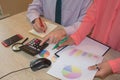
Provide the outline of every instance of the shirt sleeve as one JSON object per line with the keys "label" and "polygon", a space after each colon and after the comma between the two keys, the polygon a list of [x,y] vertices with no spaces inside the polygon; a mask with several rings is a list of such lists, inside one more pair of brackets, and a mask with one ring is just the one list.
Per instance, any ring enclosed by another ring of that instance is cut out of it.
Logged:
{"label": "shirt sleeve", "polygon": [[110,60],[109,63],[112,69],[113,73],[120,73],[120,58],[116,58],[118,59]]}
{"label": "shirt sleeve", "polygon": [[42,2],[43,4],[42,0],[32,0],[34,1],[30,4],[29,5],[27,12],[27,16],[31,23],[34,19],[35,19],[39,17],[41,15],[43,15],[43,8],[42,4],[43,6]]}
{"label": "shirt sleeve", "polygon": [[81,23],[83,19],[86,14],[87,10],[93,2],[93,0],[84,0],[84,1],[81,8],[79,17],[77,21],[77,22],[74,23],[74,24],[64,27],[65,30],[68,35],[70,35],[74,33],[79,27],[79,26]]}
{"label": "shirt sleeve", "polygon": [[71,37],[74,41],[74,42],[77,46],[86,36],[87,35],[88,35],[93,27],[94,27],[95,23],[96,19],[95,21],[96,17],[96,12],[95,1],[90,7],[87,12],[84,18],[83,19],[83,20],[77,31],[71,35]]}

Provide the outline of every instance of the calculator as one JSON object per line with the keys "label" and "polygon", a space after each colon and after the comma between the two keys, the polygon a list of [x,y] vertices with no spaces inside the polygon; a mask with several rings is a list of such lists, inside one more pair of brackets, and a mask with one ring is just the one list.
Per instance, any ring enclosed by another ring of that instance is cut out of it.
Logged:
{"label": "calculator", "polygon": [[20,47],[20,51],[21,50],[33,56],[35,56],[37,54],[41,53],[41,51],[45,49],[49,44],[46,42],[41,46],[39,45],[41,42],[41,40],[36,38],[33,39],[24,45]]}

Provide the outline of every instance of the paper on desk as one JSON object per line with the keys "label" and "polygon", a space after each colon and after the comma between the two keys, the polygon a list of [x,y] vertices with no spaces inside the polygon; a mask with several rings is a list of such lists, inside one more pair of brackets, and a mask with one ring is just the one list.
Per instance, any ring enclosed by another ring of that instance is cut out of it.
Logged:
{"label": "paper on desk", "polygon": [[104,58],[100,57],[98,59],[90,58],[86,57],[88,56],[81,57],[83,56],[77,56],[73,55],[75,56],[70,56],[67,54],[65,54],[65,55],[57,59],[57,60],[47,73],[57,78],[64,80],[93,80],[94,76],[97,71],[97,70],[92,71],[88,70],[88,67],[97,63],[98,60],[102,61],[102,59]]}
{"label": "paper on desk", "polygon": [[63,80],[93,80],[94,76],[97,71],[98,70],[92,71],[88,70],[88,67],[92,65],[96,65],[94,64],[101,62],[103,58],[102,55],[110,48],[106,46],[93,40],[89,38],[85,38],[81,44],[77,46],[69,46],[59,53],[60,54],[60,58],[58,58],[56,62],[55,62],[47,73],[53,76]]}
{"label": "paper on desk", "polygon": [[[105,52],[106,51],[110,48],[106,46],[91,39],[87,37],[79,44],[81,45],[75,46],[71,46],[77,48],[78,49],[82,49],[80,50],[86,51],[86,49],[88,53],[89,52],[96,54],[94,55],[102,56]],[[54,44],[49,44],[49,45],[45,50],[47,51],[40,54],[36,55],[36,57],[41,58],[42,57],[43,58],[47,58],[51,60],[55,59],[52,57],[56,56],[53,54],[59,50],[55,49],[53,50],[52,48],[56,45]],[[62,52],[67,50],[68,49],[69,49],[69,45],[68,48],[66,48],[61,51],[58,53],[56,54],[60,55],[64,53]]]}
{"label": "paper on desk", "polygon": [[33,29],[29,31],[31,33],[42,38],[44,37],[52,31],[57,27],[57,25],[50,23],[46,22],[47,28],[46,32],[44,33],[39,33],[37,32]]}
{"label": "paper on desk", "polygon": [[[51,68],[47,73],[57,78],[64,80],[93,80],[95,74],[97,70],[92,71],[88,70],[88,67],[97,63],[99,62],[97,61],[102,61],[102,57],[98,56],[99,55],[94,55],[90,53],[85,52],[80,50],[76,50],[76,53],[75,51],[74,53],[75,49],[71,48],[71,50],[65,51],[64,50],[63,55],[60,56]],[[82,53],[79,53],[80,52]]]}

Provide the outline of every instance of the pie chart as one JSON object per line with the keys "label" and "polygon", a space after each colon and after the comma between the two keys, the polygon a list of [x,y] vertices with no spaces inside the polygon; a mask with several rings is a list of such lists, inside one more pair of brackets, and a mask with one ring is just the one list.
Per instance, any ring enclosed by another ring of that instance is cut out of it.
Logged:
{"label": "pie chart", "polygon": [[70,79],[75,79],[80,77],[81,75],[81,71],[79,67],[68,65],[69,66],[65,66],[62,71],[62,75],[67,78]]}
{"label": "pie chart", "polygon": [[43,50],[40,54],[41,57],[46,58],[51,54],[46,50]]}
{"label": "pie chart", "polygon": [[51,61],[54,62],[58,59],[57,58],[56,56],[52,56]]}

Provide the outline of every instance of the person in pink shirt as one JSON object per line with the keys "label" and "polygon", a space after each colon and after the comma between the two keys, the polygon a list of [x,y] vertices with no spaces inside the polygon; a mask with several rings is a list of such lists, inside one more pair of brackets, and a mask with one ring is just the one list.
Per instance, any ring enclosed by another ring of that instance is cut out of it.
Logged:
{"label": "person in pink shirt", "polygon": [[[70,36],[67,41],[60,45],[60,47],[67,45],[73,45],[73,44],[77,45],[81,43],[81,42],[86,36],[87,35],[92,31],[91,35],[89,36],[91,37],[111,47],[111,48],[120,52],[120,0],[94,0],[94,3],[90,7],[87,12],[87,13],[77,31],[71,35]],[[96,74],[95,76],[97,77],[104,78],[111,74],[120,73],[120,58],[119,58],[112,60],[98,64],[98,66],[100,69]],[[96,66],[91,66],[87,69],[93,70],[96,69]]]}

